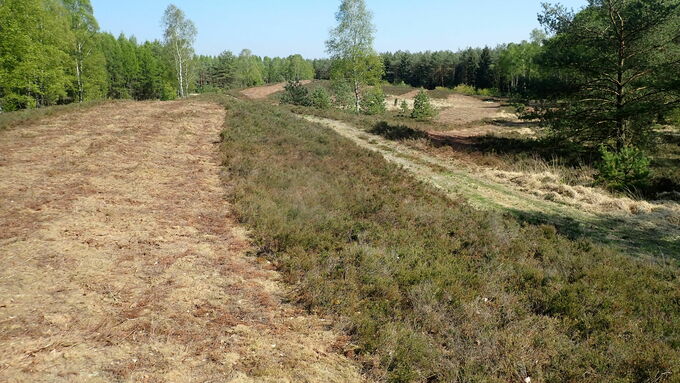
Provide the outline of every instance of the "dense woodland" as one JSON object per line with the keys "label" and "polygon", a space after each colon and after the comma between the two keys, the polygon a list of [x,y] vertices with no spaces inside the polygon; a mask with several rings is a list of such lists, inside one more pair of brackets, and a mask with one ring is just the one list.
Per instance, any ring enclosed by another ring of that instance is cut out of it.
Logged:
{"label": "dense woodland", "polygon": [[[282,58],[257,57],[245,49],[237,56],[230,52],[225,52],[217,57],[195,56],[192,47],[195,29],[179,10],[174,7],[168,9],[178,18],[170,21],[179,26],[177,36],[172,28],[166,28],[164,39],[143,43],[122,34],[118,37],[100,31],[89,0],[1,0],[0,6],[0,110],[6,111],[102,99],[170,100],[189,92],[198,92],[258,85],[282,81],[314,78],[314,68],[311,62],[298,55]],[[188,57],[181,70],[177,67],[176,40],[185,43],[181,54]],[[181,72],[183,78],[179,84],[178,77]]]}

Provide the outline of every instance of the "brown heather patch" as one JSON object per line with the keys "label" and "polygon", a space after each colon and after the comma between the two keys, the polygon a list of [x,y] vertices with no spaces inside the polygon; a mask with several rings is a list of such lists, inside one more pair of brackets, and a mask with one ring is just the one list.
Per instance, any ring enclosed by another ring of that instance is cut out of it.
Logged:
{"label": "brown heather patch", "polygon": [[298,308],[284,303],[288,293],[270,264],[245,255],[253,250],[246,231],[237,225],[221,183],[217,143],[225,112],[218,105],[196,101],[177,102],[109,103],[71,113],[59,113],[40,121],[24,122],[0,133],[0,338],[0,381],[99,382],[172,382],[201,381],[242,382],[356,382],[362,380],[354,363],[331,350],[337,336],[318,318],[302,313]]}

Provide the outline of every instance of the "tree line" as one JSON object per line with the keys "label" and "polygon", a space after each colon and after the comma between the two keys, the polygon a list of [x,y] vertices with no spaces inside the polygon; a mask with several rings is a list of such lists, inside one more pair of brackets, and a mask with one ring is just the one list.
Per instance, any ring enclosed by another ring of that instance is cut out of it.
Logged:
{"label": "tree line", "polygon": [[254,55],[249,49],[243,49],[238,56],[229,51],[225,51],[218,56],[197,56],[195,60],[196,66],[196,89],[200,92],[208,92],[222,89],[239,88],[257,86],[266,84],[290,81],[310,80],[315,78],[315,70],[312,61],[304,59],[301,55],[297,54],[285,58],[275,57],[261,57]]}
{"label": "tree line", "polygon": [[448,51],[423,52],[413,53],[404,51],[390,52],[380,54],[385,66],[384,80],[394,84],[403,83],[416,87],[431,89],[438,87],[454,88],[460,85],[467,85],[480,89],[495,89],[501,93],[522,93],[536,79],[539,72],[537,58],[542,46],[545,36],[539,31],[534,31],[532,40],[515,43],[500,45],[494,48],[469,48],[458,52]]}
{"label": "tree line", "polygon": [[197,33],[196,27],[178,7],[169,5],[161,19],[164,30],[163,39],[140,43],[134,38],[100,31],[90,0],[0,0],[0,112],[102,99],[168,100],[189,95],[190,93],[259,85],[290,80],[314,79],[315,70],[312,62],[297,55],[281,58],[259,57],[244,49],[238,57],[227,51],[216,57],[195,55],[193,46]]}

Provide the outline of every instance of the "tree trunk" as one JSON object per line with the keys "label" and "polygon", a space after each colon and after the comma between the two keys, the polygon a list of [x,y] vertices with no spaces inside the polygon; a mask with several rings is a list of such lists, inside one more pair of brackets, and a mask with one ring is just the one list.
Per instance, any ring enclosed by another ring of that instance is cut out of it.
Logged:
{"label": "tree trunk", "polygon": [[177,63],[178,78],[180,98],[185,98],[184,88],[183,71],[183,58],[177,40],[175,40],[175,52]]}
{"label": "tree trunk", "polygon": [[78,42],[76,52],[76,76],[77,82],[78,102],[82,103],[84,100],[84,87],[82,79],[82,68],[83,64],[82,53],[82,43]]}
{"label": "tree trunk", "polygon": [[354,84],[355,104],[355,109],[356,113],[359,113],[360,111],[360,85],[358,81],[356,80],[354,80]]}

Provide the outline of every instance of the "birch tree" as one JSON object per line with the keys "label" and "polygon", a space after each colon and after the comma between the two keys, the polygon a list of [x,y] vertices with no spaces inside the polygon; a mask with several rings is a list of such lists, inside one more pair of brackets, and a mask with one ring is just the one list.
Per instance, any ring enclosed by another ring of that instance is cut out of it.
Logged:
{"label": "birch tree", "polygon": [[167,8],[162,19],[162,23],[165,28],[165,32],[164,36],[166,44],[173,53],[176,69],[177,79],[179,91],[179,95],[182,99],[188,95],[188,89],[190,80],[189,76],[190,72],[190,64],[194,54],[193,46],[197,33],[196,27],[192,21],[187,19],[183,11],[171,3]]}
{"label": "birch tree", "polygon": [[71,28],[74,34],[72,56],[74,64],[75,86],[75,100],[81,102],[88,98],[98,98],[104,95],[106,73],[103,55],[97,45],[97,34],[99,27],[94,15],[90,0],[63,0],[64,6],[70,14]]}
{"label": "birch tree", "polygon": [[333,81],[346,83],[350,85],[354,98],[354,108],[358,113],[361,109],[361,102],[362,88],[367,85],[373,85],[379,82],[384,72],[384,67],[381,59],[376,53],[373,48],[375,28],[372,22],[372,14],[366,7],[365,0],[342,0],[339,10],[336,14],[337,25],[330,33],[330,37],[326,44],[327,50],[333,61],[333,66],[331,77]]}

